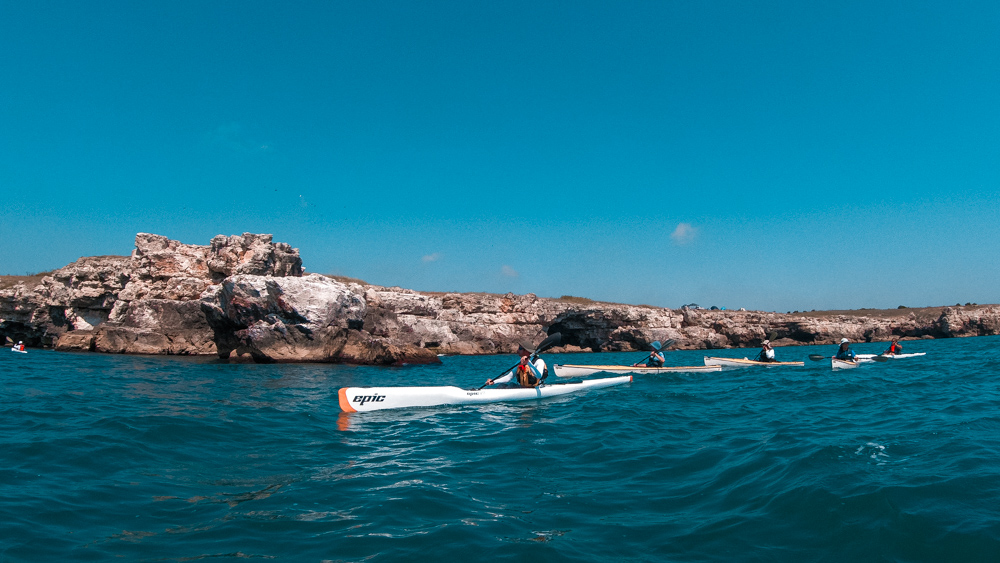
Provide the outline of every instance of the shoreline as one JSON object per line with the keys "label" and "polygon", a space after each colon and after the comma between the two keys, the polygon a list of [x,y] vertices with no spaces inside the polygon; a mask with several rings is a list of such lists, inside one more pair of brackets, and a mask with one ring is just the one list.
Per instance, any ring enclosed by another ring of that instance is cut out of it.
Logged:
{"label": "shoreline", "polygon": [[563,342],[550,353],[641,351],[652,341],[675,340],[675,350],[705,350],[758,347],[765,338],[777,346],[834,344],[844,336],[855,342],[982,336],[1000,334],[1000,305],[981,305],[818,311],[788,313],[658,307],[601,302],[579,297],[542,298],[532,294],[428,292],[372,285],[355,279],[306,273],[297,249],[263,234],[219,235],[208,245],[187,245],[159,235],[139,233],[132,256],[88,256],[57,270],[30,276],[0,276],[0,342],[23,340],[28,347],[130,354],[212,356],[233,361],[330,363],[388,365],[439,363],[438,355],[479,355],[513,353],[521,341],[536,342],[559,331]]}

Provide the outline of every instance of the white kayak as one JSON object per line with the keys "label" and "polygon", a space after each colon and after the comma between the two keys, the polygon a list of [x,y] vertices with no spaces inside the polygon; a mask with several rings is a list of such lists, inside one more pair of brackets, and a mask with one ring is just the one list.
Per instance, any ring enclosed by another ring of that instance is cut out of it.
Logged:
{"label": "white kayak", "polygon": [[11,350],[12,352],[23,353],[25,354],[28,353],[27,350],[21,350],[12,347]]}
{"label": "white kayak", "polygon": [[561,377],[580,377],[592,375],[601,372],[621,374],[631,373],[636,374],[651,374],[697,372],[713,372],[722,370],[721,366],[680,366],[658,367],[612,365],[566,365],[554,364],[553,369],[556,376]]}
{"label": "white kayak", "polygon": [[872,359],[876,357],[881,357],[893,359],[901,359],[922,356],[926,355],[926,353],[911,353],[907,354],[857,354],[856,359],[860,360],[864,360],[873,361]]}
{"label": "white kayak", "polygon": [[858,362],[850,361],[846,360],[842,360],[835,358],[831,358],[831,365],[832,369],[844,369],[855,368],[859,366]]}
{"label": "white kayak", "polygon": [[704,357],[705,366],[745,367],[754,366],[764,366],[768,367],[785,366],[804,366],[804,362],[764,362],[752,360],[745,358],[740,359],[736,358]]}
{"label": "white kayak", "polygon": [[451,386],[393,387],[346,387],[339,390],[339,405],[344,412],[363,412],[387,409],[476,404],[533,400],[562,395],[587,390],[614,386],[632,382],[631,375],[611,378],[593,379],[580,382],[545,385],[534,388],[496,388],[477,390],[469,390]]}

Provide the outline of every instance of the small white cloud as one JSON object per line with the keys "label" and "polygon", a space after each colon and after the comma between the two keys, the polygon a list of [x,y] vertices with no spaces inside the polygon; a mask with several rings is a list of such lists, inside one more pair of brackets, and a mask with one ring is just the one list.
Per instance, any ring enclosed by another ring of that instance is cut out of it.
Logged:
{"label": "small white cloud", "polygon": [[431,253],[433,254],[426,255],[422,257],[422,261],[426,263],[427,262],[434,262],[440,260],[442,256],[440,253]]}
{"label": "small white cloud", "polygon": [[503,265],[501,269],[501,274],[506,277],[516,278],[519,277],[519,273],[511,267],[507,265]]}
{"label": "small white cloud", "polygon": [[689,223],[679,223],[670,236],[675,243],[679,245],[686,245],[693,241],[697,234],[698,230]]}

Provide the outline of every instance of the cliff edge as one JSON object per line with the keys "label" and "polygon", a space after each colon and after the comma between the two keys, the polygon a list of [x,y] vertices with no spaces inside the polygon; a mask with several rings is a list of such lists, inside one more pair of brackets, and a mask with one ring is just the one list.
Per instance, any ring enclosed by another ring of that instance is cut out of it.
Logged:
{"label": "cliff edge", "polygon": [[23,340],[28,346],[111,353],[205,355],[262,362],[324,362],[385,365],[439,362],[437,354],[485,354],[514,352],[519,342],[558,332],[563,335],[562,346],[552,351],[627,351],[645,349],[651,341],[672,339],[683,350],[758,346],[768,337],[778,345],[833,344],[843,336],[855,341],[884,341],[895,335],[904,339],[1000,335],[1000,306],[977,306],[879,311],[850,311],[785,314],[750,311],[681,310],[598,302],[576,298],[541,298],[534,295],[420,292],[304,273],[298,250],[265,234],[218,235],[207,245],[188,245],[156,234],[138,233],[131,256],[86,257],[48,274],[24,277],[0,276],[0,342]]}

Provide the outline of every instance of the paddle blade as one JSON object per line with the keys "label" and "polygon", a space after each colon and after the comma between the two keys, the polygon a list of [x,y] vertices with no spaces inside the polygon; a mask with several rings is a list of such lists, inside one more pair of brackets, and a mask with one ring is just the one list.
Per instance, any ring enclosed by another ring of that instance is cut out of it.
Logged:
{"label": "paddle blade", "polygon": [[818,354],[810,354],[811,355],[808,355],[809,359],[813,361],[821,361],[827,359],[828,359],[828,357]]}
{"label": "paddle blade", "polygon": [[891,360],[891,358],[881,355],[877,355],[870,358],[874,361],[879,362],[887,362]]}
{"label": "paddle blade", "polygon": [[660,349],[663,350],[667,349],[670,346],[676,342],[676,341],[672,339],[665,340],[662,344]]}
{"label": "paddle blade", "polygon": [[558,344],[561,340],[561,333],[556,333],[551,335],[545,339],[538,345],[534,354],[536,355],[540,353],[544,350],[550,347]]}

